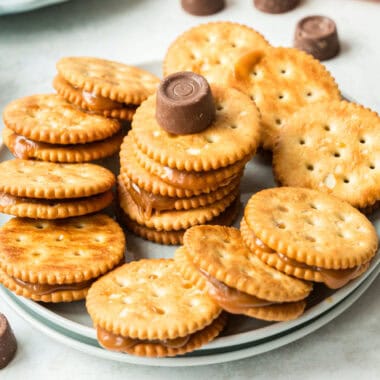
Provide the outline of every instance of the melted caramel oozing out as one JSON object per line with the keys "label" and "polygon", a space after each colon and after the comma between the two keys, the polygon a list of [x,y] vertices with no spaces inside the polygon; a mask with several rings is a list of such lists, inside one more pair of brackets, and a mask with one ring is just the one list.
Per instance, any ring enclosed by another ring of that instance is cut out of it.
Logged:
{"label": "melted caramel oozing out", "polygon": [[152,217],[153,211],[159,211],[169,210],[173,209],[176,198],[172,198],[153,194],[146,191],[131,181],[128,190],[132,198],[138,207],[140,212],[146,217],[148,218]]}
{"label": "melted caramel oozing out", "polygon": [[256,244],[260,249],[266,253],[273,254],[277,255],[278,259],[284,263],[295,267],[313,271],[319,272],[324,282],[329,288],[333,289],[337,289],[342,287],[357,276],[359,272],[363,269],[363,265],[368,267],[369,263],[366,263],[352,268],[335,270],[333,269],[326,269],[321,267],[308,265],[289,258],[282,253],[277,252],[266,245],[252,232],[253,238]]}
{"label": "melted caramel oozing out", "polygon": [[199,268],[199,271],[205,278],[207,282],[209,295],[218,303],[220,307],[229,312],[233,314],[243,314],[252,308],[259,307],[263,307],[268,306],[274,304],[274,302],[267,301],[248,294],[232,288],[219,281],[213,277],[203,270]]}
{"label": "melted caramel oozing out", "polygon": [[47,145],[46,144],[34,141],[31,140],[23,136],[19,135],[15,133],[11,133],[9,137],[8,142],[8,147],[14,156],[21,159],[27,159],[35,157],[38,150]]}
{"label": "melted caramel oozing out", "polygon": [[126,104],[111,100],[112,99],[102,97],[74,86],[63,78],[62,76],[58,75],[58,80],[67,86],[70,86],[73,92],[79,97],[80,97],[83,102],[86,103],[87,107],[90,111],[103,111],[119,109],[128,107],[128,105]]}
{"label": "melted caramel oozing out", "polygon": [[26,289],[35,295],[41,296],[44,295],[51,294],[58,291],[71,290],[79,290],[87,288],[91,285],[94,279],[89,280],[81,282],[69,284],[52,284],[54,285],[47,284],[29,283],[13,277],[11,278],[21,287]]}
{"label": "melted caramel oozing out", "polygon": [[95,95],[93,93],[82,90],[81,95],[82,101],[84,101],[89,109],[93,111],[102,111],[118,109],[125,108],[126,106],[125,104],[114,101],[110,99]]}
{"label": "melted caramel oozing out", "polygon": [[97,329],[97,337],[100,344],[104,347],[110,350],[116,351],[125,352],[129,349],[138,344],[159,344],[168,348],[178,348],[182,347],[187,344],[191,336],[192,335],[188,335],[184,337],[179,337],[174,339],[158,340],[143,340],[126,337],[109,332],[102,328],[98,326]]}

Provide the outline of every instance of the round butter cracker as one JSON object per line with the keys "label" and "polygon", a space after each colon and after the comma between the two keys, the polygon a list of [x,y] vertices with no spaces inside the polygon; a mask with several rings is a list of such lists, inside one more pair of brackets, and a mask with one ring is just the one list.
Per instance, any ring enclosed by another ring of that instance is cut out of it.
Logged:
{"label": "round butter cracker", "polygon": [[241,24],[229,22],[212,22],[199,25],[185,32],[174,41],[169,48],[164,59],[163,68],[164,76],[181,71],[191,71],[204,76],[210,83],[228,83],[229,77],[233,72],[233,68],[236,61],[243,54],[253,49],[267,49],[270,45],[262,35],[253,29]]}
{"label": "round butter cracker", "polygon": [[252,51],[238,60],[235,66],[235,87],[250,96],[259,109],[262,117],[262,129],[261,144],[266,149],[272,149],[279,134],[286,128],[289,117],[300,108],[309,104],[324,101],[340,100],[341,96],[335,80],[322,64],[311,56],[299,50],[291,48],[271,48],[264,51]]}
{"label": "round butter cracker", "polygon": [[33,159],[50,162],[71,163],[77,163],[98,160],[112,155],[119,151],[123,136],[121,131],[106,139],[89,143],[81,144],[62,145],[45,143],[33,141],[28,139],[23,136],[17,134],[5,126],[3,130],[3,139],[4,143],[15,157],[23,159]]}
{"label": "round butter cracker", "polygon": [[380,118],[378,114],[357,104],[344,101],[336,101],[310,105],[302,109],[293,115],[279,137],[273,152],[273,168],[275,176],[278,182],[285,186],[306,187],[334,195],[358,208],[364,209],[375,204],[380,198],[380,133]]}
{"label": "round butter cracker", "polygon": [[203,329],[219,316],[221,310],[211,298],[194,284],[183,278],[174,260],[170,259],[144,259],[125,264],[98,280],[91,286],[86,303],[87,309],[95,325],[105,329],[111,333],[131,338],[155,340],[172,339],[185,336]]}
{"label": "round butter cracker", "polygon": [[45,94],[43,95],[35,95],[15,100],[5,107],[3,115],[4,124],[13,131],[32,140],[54,144],[75,144],[91,142],[104,139],[113,135],[120,129],[120,124],[117,120],[109,119],[101,116],[89,114],[75,107],[56,94]]}
{"label": "round butter cracker", "polygon": [[14,218],[5,223],[0,229],[0,268],[8,275],[26,282],[42,284],[71,284],[86,281],[97,277],[105,273],[117,265],[124,258],[125,244],[125,239],[122,229],[113,219],[106,215],[99,214],[84,216],[55,221],[20,218]]}
{"label": "round butter cracker", "polygon": [[287,187],[267,189],[254,194],[249,200],[245,209],[244,218],[249,229],[268,247],[283,254],[289,258],[311,266],[316,266],[328,269],[345,269],[355,267],[367,262],[373,257],[377,250],[378,240],[375,228],[366,217],[350,205],[332,196],[308,189]]}
{"label": "round butter cracker", "polygon": [[100,96],[106,98],[122,103],[139,105],[144,100],[155,91],[159,83],[159,78],[148,72],[142,69],[117,62],[91,57],[64,57],[57,62],[57,69],[59,74],[74,87],[84,90],[91,93],[96,96]]}
{"label": "round butter cracker", "polygon": [[113,199],[113,193],[111,189],[103,193],[88,197],[73,199],[66,199],[50,200],[27,198],[21,198],[0,192],[0,212],[24,218],[41,219],[60,219],[89,214],[102,210],[111,204]]}
{"label": "round butter cracker", "polygon": [[190,228],[186,232],[184,236],[184,245],[191,261],[196,267],[203,270],[218,281],[222,282],[228,286],[248,294],[253,295],[261,299],[276,302],[291,302],[303,300],[311,291],[311,285],[283,274],[268,266],[251,253],[242,240],[239,230],[231,227],[202,225]]}
{"label": "round butter cracker", "polygon": [[229,206],[235,201],[238,196],[239,189],[237,188],[225,197],[213,203],[200,208],[185,210],[169,210],[154,214],[149,218],[145,217],[140,211],[129,192],[121,182],[119,182],[118,191],[120,206],[129,217],[131,219],[139,224],[147,227],[151,229],[162,231],[181,230],[189,228],[191,226],[208,222],[222,213]]}
{"label": "round butter cracker", "polygon": [[132,123],[132,131],[134,140],[139,149],[153,160],[163,165],[180,170],[197,172],[215,170],[235,163],[249,156],[253,156],[259,143],[260,123],[260,114],[250,98],[235,89],[212,85],[212,90],[216,108],[216,117],[212,124],[202,132],[186,135],[172,135],[161,128],[155,119],[155,105],[156,99],[154,95],[147,99],[137,110]]}
{"label": "round butter cracker", "polygon": [[77,164],[63,164],[17,159],[11,160],[0,162],[0,170],[2,174],[0,177],[0,192],[19,197],[51,199],[76,198],[91,196],[97,194],[102,193],[110,189],[115,184],[115,177],[112,172],[98,165],[85,163]]}

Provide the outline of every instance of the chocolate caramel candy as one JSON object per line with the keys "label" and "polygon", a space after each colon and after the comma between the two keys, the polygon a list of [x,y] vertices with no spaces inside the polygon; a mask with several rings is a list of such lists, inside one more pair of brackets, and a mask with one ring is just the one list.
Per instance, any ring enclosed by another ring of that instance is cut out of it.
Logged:
{"label": "chocolate caramel candy", "polygon": [[17,348],[17,344],[16,339],[6,317],[0,312],[0,369],[1,369],[7,366],[13,358],[16,352]]}
{"label": "chocolate caramel candy", "polygon": [[156,119],[159,125],[169,133],[179,135],[197,133],[202,131],[208,127],[214,119],[215,115],[215,108],[210,87],[205,78],[192,72],[179,72],[170,75],[163,79],[157,91],[156,106]]}
{"label": "chocolate caramel candy", "polygon": [[218,12],[222,10],[225,6],[225,0],[181,0],[181,4],[183,9],[187,12],[193,15],[201,16],[210,15]]}
{"label": "chocolate caramel candy", "polygon": [[334,21],[327,17],[323,16],[310,16],[300,20],[297,24],[294,39],[294,47],[304,51],[312,55],[319,60],[327,60],[337,55],[340,49],[336,25]]}
{"label": "chocolate caramel candy", "polygon": [[289,11],[296,7],[299,3],[299,0],[254,0],[254,4],[256,8],[263,12],[268,13],[275,14],[284,13]]}

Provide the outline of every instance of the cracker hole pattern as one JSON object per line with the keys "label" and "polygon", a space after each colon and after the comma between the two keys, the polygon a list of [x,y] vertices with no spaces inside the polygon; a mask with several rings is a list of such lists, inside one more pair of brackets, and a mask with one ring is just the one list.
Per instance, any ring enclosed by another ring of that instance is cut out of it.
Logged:
{"label": "cracker hole pattern", "polygon": [[306,166],[307,170],[312,171],[314,170],[314,166],[311,164],[307,164]]}
{"label": "cracker hole pattern", "polygon": [[333,156],[337,158],[341,157],[341,154],[338,152],[336,152],[332,155],[335,155]]}
{"label": "cracker hole pattern", "polygon": [[367,141],[363,138],[362,138],[359,140],[360,144],[365,144],[366,142]]}
{"label": "cracker hole pattern", "polygon": [[299,142],[300,145],[305,145],[305,140],[304,139],[300,139]]}
{"label": "cracker hole pattern", "polygon": [[330,126],[326,125],[325,127],[324,125],[324,130],[326,131],[330,131],[331,130]]}

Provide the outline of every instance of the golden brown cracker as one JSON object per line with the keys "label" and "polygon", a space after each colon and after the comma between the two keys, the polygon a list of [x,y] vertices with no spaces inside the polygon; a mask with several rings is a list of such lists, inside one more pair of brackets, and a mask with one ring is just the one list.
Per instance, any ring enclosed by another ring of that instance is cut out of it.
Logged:
{"label": "golden brown cracker", "polygon": [[0,269],[0,283],[10,290],[16,294],[33,300],[39,302],[59,303],[62,302],[71,302],[84,299],[86,297],[89,287],[83,289],[77,290],[64,290],[60,291],[58,290],[48,294],[39,295],[34,293],[26,288],[21,286],[10,276]]}
{"label": "golden brown cracker", "polygon": [[88,111],[105,116],[106,117],[131,121],[136,110],[136,106],[134,105],[119,104],[121,108],[112,108],[99,110],[94,107],[91,101],[86,101],[86,97],[83,96],[83,92],[79,89],[72,86],[60,76],[58,74],[53,81],[53,87],[55,88],[59,95],[66,99],[69,103],[74,104],[84,110]]}
{"label": "golden brown cracker", "polygon": [[282,272],[297,278],[309,281],[325,283],[328,287],[335,289],[340,288],[353,279],[364,273],[369,268],[369,262],[353,268],[344,270],[339,269],[335,270],[334,269],[326,270],[320,267],[305,265],[294,260],[290,260],[280,253],[279,254],[262,243],[249,228],[243,217],[240,228],[243,240],[252,252],[258,256],[264,263]]}
{"label": "golden brown cracker", "polygon": [[181,35],[172,43],[167,52],[164,60],[163,67],[164,76],[180,71],[192,71],[205,77],[209,82],[224,83],[228,82],[229,78],[233,71],[235,61],[243,54],[253,49],[267,49],[270,45],[262,35],[253,29],[241,24],[229,22],[212,22],[199,25],[185,32]]}
{"label": "golden brown cracker", "polygon": [[[186,230],[159,231],[139,224],[131,219],[120,209],[120,222],[126,226],[130,230],[135,234],[147,240],[152,241],[159,244],[170,245],[176,245],[183,244],[183,236]],[[208,224],[229,225],[233,224],[236,218],[239,211],[239,202],[236,201],[228,207],[220,214],[216,217],[207,222]]]}
{"label": "golden brown cracker", "polygon": [[234,180],[229,184],[209,193],[187,198],[175,198],[152,194],[139,187],[126,176],[119,176],[117,181],[122,181],[123,183],[130,193],[132,197],[139,206],[141,210],[147,217],[151,216],[153,212],[157,211],[159,212],[169,210],[187,210],[206,206],[220,200],[239,187],[240,182],[240,178]]}
{"label": "golden brown cracker", "polygon": [[[285,321],[294,319],[302,314],[306,305],[305,301],[277,303],[266,305],[258,305],[255,307],[245,307],[240,310],[242,314],[258,319],[270,321]],[[192,261],[192,255],[190,255],[185,247],[181,247],[176,250],[174,258],[182,274],[185,278],[193,283],[197,283],[202,288],[207,289],[209,285],[206,277],[201,274],[200,270],[196,267]],[[265,304],[264,300],[260,301]]]}
{"label": "golden brown cracker", "polygon": [[274,148],[273,161],[273,167],[276,179],[284,186],[306,187],[334,195],[358,208],[364,208],[374,205],[380,198],[380,152],[377,148],[380,144],[380,136],[378,132],[380,125],[380,118],[378,114],[357,104],[344,101],[337,101],[310,105],[300,110],[290,118],[287,126],[282,132]]}
{"label": "golden brown cracker", "polygon": [[195,350],[216,338],[225,326],[227,319],[227,315],[223,313],[210,324],[203,329],[195,332],[189,336],[189,339],[186,344],[181,347],[168,347],[155,341],[150,342],[148,341],[142,341],[125,350],[126,353],[139,356],[152,357],[170,357],[184,354]]}
{"label": "golden brown cracker", "polygon": [[378,240],[375,228],[366,217],[350,205],[332,196],[308,189],[285,187],[262,190],[253,195],[248,202],[244,214],[246,223],[260,241],[270,248],[285,255],[289,258],[311,266],[317,266],[328,269],[345,269],[354,267],[367,262],[373,257],[377,250]]}
{"label": "golden brown cracker", "polygon": [[102,193],[110,189],[115,184],[115,178],[112,172],[98,165],[85,163],[77,164],[63,164],[17,159],[11,160],[0,162],[0,170],[2,174],[0,177],[0,192],[19,197],[51,199],[76,198],[91,196],[97,194]]}
{"label": "golden brown cracker", "polygon": [[0,268],[8,275],[26,282],[42,284],[68,284],[80,282],[95,278],[105,273],[117,265],[124,257],[125,239],[122,229],[113,219],[106,215],[99,214],[84,216],[55,221],[14,218],[5,223],[0,229]]}
{"label": "golden brown cracker", "polygon": [[121,131],[106,139],[89,143],[68,145],[60,145],[37,142],[26,138],[5,127],[2,134],[4,143],[15,157],[23,159],[34,159],[43,161],[67,163],[77,163],[98,160],[112,155],[118,152],[123,139],[123,135]]}
{"label": "golden brown cracker", "polygon": [[103,277],[92,285],[88,294],[86,302],[87,309],[95,325],[115,334],[138,339],[172,339],[185,336],[203,329],[219,316],[221,310],[214,301],[194,284],[183,278],[174,261],[170,259],[143,259],[125,264]]}
{"label": "golden brown cracker", "polygon": [[204,207],[186,210],[171,210],[153,214],[150,218],[147,218],[141,213],[139,208],[133,200],[128,190],[123,186],[123,182],[119,182],[118,191],[120,206],[127,215],[134,221],[151,229],[162,231],[181,230],[186,229],[193,225],[206,223],[223,212],[238,196],[238,189],[232,192],[222,199]]}
{"label": "golden brown cracker", "polygon": [[57,62],[57,69],[60,76],[61,76],[75,88],[79,88],[96,96],[101,96],[122,103],[139,105],[144,100],[151,94],[155,92],[159,82],[159,78],[148,72],[142,69],[117,62],[91,57],[64,57]]}
{"label": "golden brown cracker", "polygon": [[260,115],[253,102],[244,94],[234,89],[212,85],[212,89],[216,110],[216,117],[212,124],[203,131],[195,134],[181,135],[172,135],[161,128],[155,119],[155,107],[156,99],[155,94],[147,99],[137,110],[132,123],[132,135],[137,146],[152,159],[165,166],[185,171],[195,171],[199,172],[219,169],[235,163],[249,156],[253,156],[259,143],[260,125]]}
{"label": "golden brown cracker", "polygon": [[43,95],[35,95],[15,100],[6,106],[3,115],[4,124],[13,131],[32,140],[54,144],[74,144],[91,142],[104,139],[109,137],[116,133],[120,128],[120,123],[116,120],[108,119],[104,117],[87,113],[80,110],[67,102],[57,94],[45,94]]}
{"label": "golden brown cracker", "polygon": [[299,301],[305,298],[311,290],[311,285],[283,274],[268,266],[251,253],[244,243],[238,230],[234,228],[222,226],[210,226],[205,225],[193,227],[187,230],[184,236],[184,246],[191,260],[197,268],[201,269],[214,278],[230,287],[265,300],[276,302],[290,302]]}
{"label": "golden brown cracker", "polygon": [[75,200],[67,199],[50,200],[27,198],[21,198],[0,192],[0,212],[20,217],[25,217],[35,219],[60,219],[93,213],[101,210],[110,205],[113,199],[113,193],[111,189],[106,192],[88,197],[73,199]]}
{"label": "golden brown cracker", "polygon": [[262,117],[262,129],[261,144],[266,149],[272,149],[278,135],[287,125],[287,121],[295,111],[304,106],[314,102],[339,100],[341,96],[335,80],[322,64],[311,56],[297,49],[282,48],[271,48],[264,51],[253,51],[242,57],[235,65],[235,87],[249,95],[258,107]]}
{"label": "golden brown cracker", "polygon": [[205,187],[200,190],[187,189],[183,189],[172,186],[163,181],[158,177],[153,175],[139,164],[135,155],[136,147],[130,134],[123,139],[120,152],[120,169],[121,175],[125,180],[127,182],[126,178],[129,178],[135,185],[149,193],[176,198],[188,198],[205,193],[209,193],[216,190],[223,185],[227,185],[229,181],[225,181],[224,184],[219,183],[210,188]]}
{"label": "golden brown cracker", "polygon": [[140,165],[154,175],[170,185],[178,188],[187,189],[201,190],[205,188],[213,188],[219,184],[223,184],[227,181],[231,181],[231,178],[240,177],[245,165],[251,157],[249,156],[233,164],[216,170],[212,170],[204,172],[185,171],[169,168],[158,163],[145,154],[139,149],[135,149],[135,156]]}

